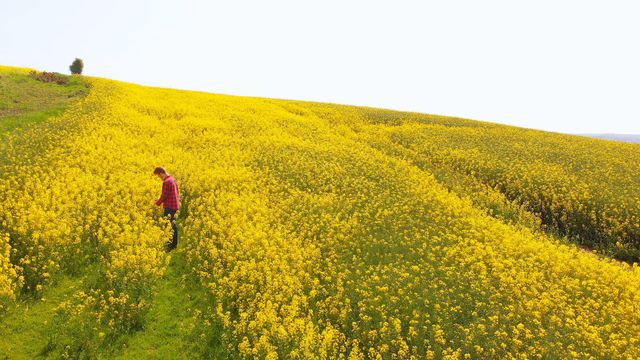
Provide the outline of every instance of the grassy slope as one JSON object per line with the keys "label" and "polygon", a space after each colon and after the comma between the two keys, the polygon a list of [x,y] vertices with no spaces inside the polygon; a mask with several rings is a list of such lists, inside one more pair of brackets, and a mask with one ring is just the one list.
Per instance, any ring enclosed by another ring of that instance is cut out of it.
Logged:
{"label": "grassy slope", "polygon": [[52,83],[45,83],[32,78],[24,68],[19,71],[8,71],[0,66],[0,136],[28,124],[34,124],[45,120],[49,117],[61,114],[67,106],[77,98],[86,94],[87,88],[80,77],[69,77],[69,83],[65,85],[59,85]]}

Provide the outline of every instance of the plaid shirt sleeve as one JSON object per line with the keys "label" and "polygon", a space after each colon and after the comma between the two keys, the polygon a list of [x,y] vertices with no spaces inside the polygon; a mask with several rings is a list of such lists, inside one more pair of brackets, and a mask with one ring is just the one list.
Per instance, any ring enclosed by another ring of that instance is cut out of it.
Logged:
{"label": "plaid shirt sleeve", "polygon": [[166,197],[166,190],[167,186],[166,182],[163,182],[162,186],[162,190],[161,197],[156,201],[156,205],[161,205],[164,201],[165,203]]}

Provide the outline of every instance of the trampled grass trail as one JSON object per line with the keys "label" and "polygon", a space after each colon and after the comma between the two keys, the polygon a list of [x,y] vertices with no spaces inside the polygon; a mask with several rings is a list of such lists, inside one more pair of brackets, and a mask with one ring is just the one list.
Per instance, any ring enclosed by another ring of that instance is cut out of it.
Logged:
{"label": "trampled grass trail", "polygon": [[[119,346],[101,349],[100,358],[131,359],[168,359],[223,358],[224,352],[217,338],[209,336],[205,339],[199,335],[195,315],[196,309],[207,308],[206,290],[200,286],[188,264],[184,253],[188,234],[181,234],[179,248],[171,252],[170,261],[165,276],[158,281],[150,309],[145,318],[145,328],[123,336]],[[41,299],[29,299],[18,302],[14,308],[10,309],[0,323],[0,359],[20,359],[49,358],[47,351],[47,344],[51,329],[50,325],[54,319],[58,305],[73,295],[96,272],[89,271],[75,277],[62,277],[44,291]],[[181,222],[178,226],[183,229]]]}
{"label": "trampled grass trail", "polygon": [[[194,317],[196,309],[202,309],[207,303],[205,291],[197,282],[184,254],[185,247],[188,242],[187,234],[180,233],[180,242],[177,249],[171,252],[169,265],[166,273],[157,286],[157,291],[145,319],[145,329],[133,333],[125,340],[122,350],[116,354],[115,359],[192,359],[206,356],[202,352],[203,348],[198,348],[196,344],[205,342],[199,337]],[[213,343],[208,343],[204,349],[207,358],[220,358],[223,354],[221,346],[214,339]],[[182,222],[178,221],[179,230],[183,230]]]}

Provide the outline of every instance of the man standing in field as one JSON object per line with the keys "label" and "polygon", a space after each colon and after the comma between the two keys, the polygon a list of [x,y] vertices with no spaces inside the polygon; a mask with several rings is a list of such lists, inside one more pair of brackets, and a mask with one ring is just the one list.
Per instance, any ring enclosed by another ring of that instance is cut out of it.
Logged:
{"label": "man standing in field", "polygon": [[167,248],[169,251],[175,249],[178,244],[178,229],[175,220],[175,215],[180,206],[179,192],[177,183],[173,177],[169,174],[166,171],[163,167],[155,167],[154,174],[156,175],[163,181],[161,197],[154,203],[158,206],[162,204],[164,208],[164,216],[169,218],[173,231],[172,241],[168,244]]}

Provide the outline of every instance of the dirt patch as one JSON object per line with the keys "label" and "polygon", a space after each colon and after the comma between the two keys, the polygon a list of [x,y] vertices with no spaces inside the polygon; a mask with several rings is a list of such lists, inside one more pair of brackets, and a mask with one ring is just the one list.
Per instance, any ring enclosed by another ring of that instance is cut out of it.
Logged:
{"label": "dirt patch", "polygon": [[21,109],[0,109],[0,119],[5,118],[3,117],[17,116],[22,114],[26,112],[25,110]]}

